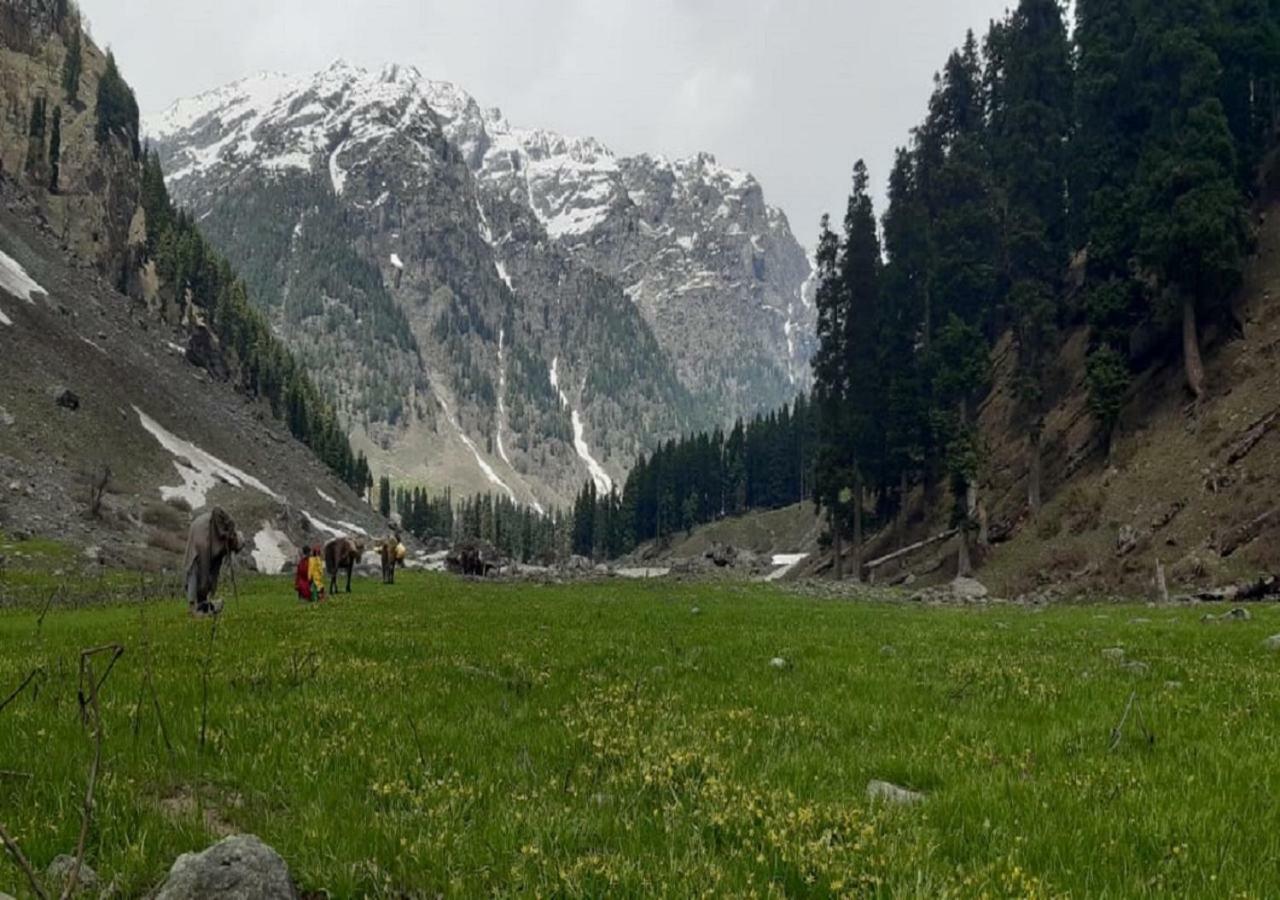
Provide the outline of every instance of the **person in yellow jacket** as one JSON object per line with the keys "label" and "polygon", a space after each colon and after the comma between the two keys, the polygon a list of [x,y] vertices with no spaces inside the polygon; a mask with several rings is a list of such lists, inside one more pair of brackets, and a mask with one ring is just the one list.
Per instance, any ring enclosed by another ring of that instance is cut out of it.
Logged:
{"label": "person in yellow jacket", "polygon": [[312,587],[312,597],[316,600],[323,600],[325,595],[324,566],[322,554],[319,547],[314,548],[309,560],[309,576]]}

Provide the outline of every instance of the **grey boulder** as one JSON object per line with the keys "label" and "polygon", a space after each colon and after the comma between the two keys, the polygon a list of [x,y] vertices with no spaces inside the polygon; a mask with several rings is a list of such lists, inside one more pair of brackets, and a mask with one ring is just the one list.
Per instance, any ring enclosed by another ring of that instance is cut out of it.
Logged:
{"label": "grey boulder", "polygon": [[297,900],[298,895],[285,861],[270,847],[254,835],[235,835],[224,839],[201,853],[185,853],[176,860],[164,882],[154,896],[155,900]]}
{"label": "grey boulder", "polygon": [[[46,881],[58,896],[62,895],[75,864],[75,858],[66,854],[61,854],[54,858],[46,871]],[[95,871],[86,864],[82,863],[77,878],[75,894],[84,893],[96,893],[99,887],[99,880]]]}

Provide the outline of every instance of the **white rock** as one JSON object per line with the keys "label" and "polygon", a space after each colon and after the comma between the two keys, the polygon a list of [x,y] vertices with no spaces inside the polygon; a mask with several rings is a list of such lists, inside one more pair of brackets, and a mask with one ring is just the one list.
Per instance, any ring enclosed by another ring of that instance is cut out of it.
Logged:
{"label": "white rock", "polygon": [[882,802],[892,805],[914,805],[924,802],[926,795],[920,792],[913,791],[884,781],[873,780],[868,783],[866,791],[867,798],[874,802]]}

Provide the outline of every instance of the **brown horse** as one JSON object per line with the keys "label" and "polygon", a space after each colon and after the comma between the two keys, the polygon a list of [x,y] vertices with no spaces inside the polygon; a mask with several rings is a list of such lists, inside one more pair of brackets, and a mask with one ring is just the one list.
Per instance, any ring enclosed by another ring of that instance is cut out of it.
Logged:
{"label": "brown horse", "polygon": [[329,593],[333,595],[338,593],[338,579],[341,569],[346,571],[346,593],[351,593],[351,583],[354,566],[359,562],[365,550],[361,542],[343,536],[332,539],[324,545],[324,563],[330,579]]}
{"label": "brown horse", "polygon": [[383,584],[395,584],[395,570],[397,563],[397,548],[400,542],[395,538],[387,538],[379,543],[378,549],[381,565]]}

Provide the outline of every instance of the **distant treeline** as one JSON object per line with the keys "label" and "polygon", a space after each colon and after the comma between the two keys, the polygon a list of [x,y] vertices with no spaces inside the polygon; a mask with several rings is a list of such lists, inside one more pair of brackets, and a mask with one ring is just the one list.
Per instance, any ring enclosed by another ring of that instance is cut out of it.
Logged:
{"label": "distant treeline", "polygon": [[433,495],[421,487],[393,487],[385,475],[379,481],[378,499],[380,512],[387,518],[393,512],[399,515],[402,529],[421,540],[441,539],[452,542],[486,541],[507,557],[528,564],[549,565],[564,558],[568,551],[567,537],[569,524],[562,512],[544,515],[529,507],[516,504],[506,497],[497,497],[492,494],[479,494],[456,501],[451,491]]}
{"label": "distant treeline", "polygon": [[802,394],[793,404],[745,422],[740,419],[727,434],[721,429],[669,441],[647,456],[640,456],[621,489],[603,493],[590,481],[585,484],[573,504],[572,552],[596,559],[617,558],[644,542],[667,537],[705,523],[754,510],[776,509],[812,498],[818,423],[813,405]]}

